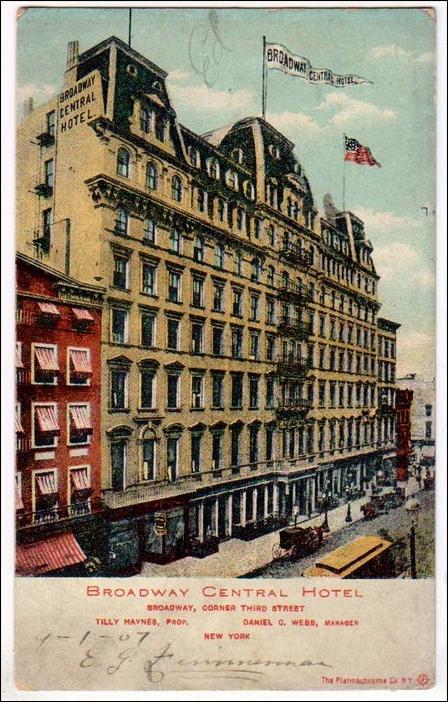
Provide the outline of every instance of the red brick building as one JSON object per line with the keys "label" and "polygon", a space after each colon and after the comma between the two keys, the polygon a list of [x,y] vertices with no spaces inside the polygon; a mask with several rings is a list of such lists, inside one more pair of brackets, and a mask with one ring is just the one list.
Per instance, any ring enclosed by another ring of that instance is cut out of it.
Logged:
{"label": "red brick building", "polygon": [[397,477],[398,481],[406,482],[408,478],[409,459],[413,452],[411,440],[411,424],[410,413],[413,397],[413,392],[409,390],[404,390],[396,389],[396,432],[397,450],[396,455]]}
{"label": "red brick building", "polygon": [[82,564],[100,554],[101,503],[100,498],[100,349],[102,289],[91,286],[87,286],[49,268],[40,262],[18,253],[16,277],[17,282],[16,353],[17,382],[16,417],[17,459],[16,463],[17,573],[21,575],[40,575],[54,572],[72,574],[85,571]]}

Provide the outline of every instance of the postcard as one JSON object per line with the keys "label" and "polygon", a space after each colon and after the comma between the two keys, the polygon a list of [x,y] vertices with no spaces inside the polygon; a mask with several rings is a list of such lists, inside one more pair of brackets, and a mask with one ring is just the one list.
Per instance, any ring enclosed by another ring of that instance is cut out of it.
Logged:
{"label": "postcard", "polygon": [[46,7],[24,6],[17,12],[15,534],[15,683],[17,691],[298,690],[425,690],[435,686],[435,519],[436,469],[435,318],[436,176],[435,165],[436,9],[419,7],[345,8],[79,6],[50,4]]}

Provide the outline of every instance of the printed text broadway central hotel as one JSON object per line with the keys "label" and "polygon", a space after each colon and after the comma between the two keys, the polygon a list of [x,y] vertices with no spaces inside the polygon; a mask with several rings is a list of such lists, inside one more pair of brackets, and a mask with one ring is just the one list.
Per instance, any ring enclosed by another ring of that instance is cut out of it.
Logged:
{"label": "printed text broadway central hotel", "polygon": [[[393,454],[394,421],[395,324],[378,319],[377,278],[362,220],[350,212],[339,212],[327,205],[324,218],[319,217],[308,180],[293,151],[293,144],[264,120],[254,116],[201,136],[179,124],[165,86],[166,73],[114,36],[78,56],[77,42],[72,43],[60,98],[32,111],[20,125],[18,143],[18,250],[85,284],[103,286],[101,407],[102,457],[101,480],[104,509],[104,549],[98,555],[110,573],[146,559],[164,561],[187,554],[205,555],[227,537],[251,538],[289,521],[294,504],[299,508],[299,520],[317,512],[323,495],[342,498],[348,485],[360,491]],[[30,190],[51,178],[50,187]]]}

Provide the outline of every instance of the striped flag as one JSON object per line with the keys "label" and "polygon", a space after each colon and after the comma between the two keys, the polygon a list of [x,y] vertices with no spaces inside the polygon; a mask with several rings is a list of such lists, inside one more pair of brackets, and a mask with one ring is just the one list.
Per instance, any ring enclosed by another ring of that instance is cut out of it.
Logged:
{"label": "striped flag", "polygon": [[360,144],[356,139],[345,136],[345,161],[350,161],[360,165],[364,165],[381,167],[381,165],[373,156],[369,148]]}

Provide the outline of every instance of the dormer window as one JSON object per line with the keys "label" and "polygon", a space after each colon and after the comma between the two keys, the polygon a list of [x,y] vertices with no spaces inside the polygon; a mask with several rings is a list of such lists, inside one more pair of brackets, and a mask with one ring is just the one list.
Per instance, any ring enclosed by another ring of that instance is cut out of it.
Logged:
{"label": "dormer window", "polygon": [[269,153],[273,159],[274,158],[276,160],[280,160],[281,156],[280,155],[280,151],[278,147],[278,146],[271,144],[268,148]]}
{"label": "dormer window", "polygon": [[200,168],[201,164],[201,162],[199,150],[194,147],[189,147],[189,157],[191,165],[195,168]]}
{"label": "dormer window", "polygon": [[165,141],[166,135],[166,129],[167,125],[166,120],[162,117],[159,116],[156,120],[155,125],[155,132],[156,138],[160,141]]}
{"label": "dormer window", "polygon": [[142,106],[140,112],[140,128],[142,132],[147,133],[151,132],[152,126],[152,112],[148,106]]}
{"label": "dormer window", "polygon": [[226,174],[226,185],[230,188],[234,190],[238,190],[238,177],[237,173],[231,170],[228,170]]}
{"label": "dormer window", "polygon": [[244,160],[244,156],[243,151],[241,148],[236,148],[232,150],[231,155],[232,157],[237,163],[242,164]]}
{"label": "dormer window", "polygon": [[255,191],[254,184],[250,181],[246,181],[244,185],[244,190],[245,194],[248,199],[253,200],[255,199]]}
{"label": "dormer window", "polygon": [[220,176],[220,167],[219,162],[216,158],[212,157],[214,158],[209,158],[207,161],[207,171],[209,176],[215,180],[219,180]]}

